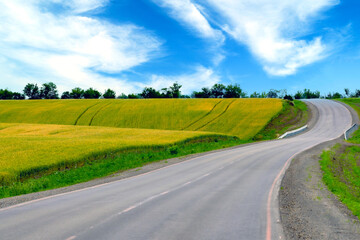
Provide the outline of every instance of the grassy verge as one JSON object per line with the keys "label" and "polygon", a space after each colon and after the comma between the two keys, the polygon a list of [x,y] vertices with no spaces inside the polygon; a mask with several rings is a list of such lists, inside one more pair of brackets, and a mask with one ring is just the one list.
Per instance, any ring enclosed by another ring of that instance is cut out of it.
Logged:
{"label": "grassy verge", "polygon": [[354,214],[360,218],[360,146],[346,146],[338,144],[329,151],[324,151],[321,156],[320,164],[323,172],[323,180],[328,187],[330,191],[334,193]]}
{"label": "grassy verge", "polygon": [[259,133],[255,135],[254,140],[268,140],[277,138],[287,131],[293,130],[299,128],[303,126],[307,123],[308,119],[308,109],[306,104],[301,101],[296,100],[292,102],[288,101],[283,101],[283,108],[278,115],[271,119],[264,129],[262,129]]}
{"label": "grassy verge", "polygon": [[[353,135],[351,139],[349,139],[347,144],[336,144],[331,150],[322,152],[320,163],[323,174],[323,180],[331,192],[338,196],[340,201],[342,201],[360,220],[360,130],[357,130]],[[338,99],[341,101],[349,105],[355,109],[360,117],[360,99]]]}
{"label": "grassy verge", "polygon": [[44,173],[33,178],[25,178],[7,185],[0,186],[0,198],[15,196],[23,194],[47,190],[67,186],[78,183],[109,175],[117,172],[139,167],[149,163],[161,160],[197,153],[234,146],[249,142],[250,141],[242,141],[234,137],[227,137],[215,136],[213,137],[201,137],[181,142],[171,145],[143,148],[130,149],[103,156],[98,156],[84,160],[71,167],[60,168],[56,171]]}

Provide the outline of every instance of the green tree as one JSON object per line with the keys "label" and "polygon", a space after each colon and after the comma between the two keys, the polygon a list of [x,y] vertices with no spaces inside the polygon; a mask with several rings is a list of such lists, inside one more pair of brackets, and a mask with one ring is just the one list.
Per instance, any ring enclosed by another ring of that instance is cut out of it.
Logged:
{"label": "green tree", "polygon": [[266,98],[267,96],[267,92],[264,91],[260,94],[259,98]]}
{"label": "green tree", "polygon": [[32,84],[28,83],[25,87],[23,91],[26,96],[30,99],[39,99],[41,98],[39,89],[37,85],[38,84]]}
{"label": "green tree", "polygon": [[222,84],[214,84],[212,88],[211,89],[212,96],[215,98],[223,98],[224,96],[226,87]]}
{"label": "green tree", "polygon": [[13,99],[16,100],[21,100],[25,99],[25,95],[18,92],[13,92]]}
{"label": "green tree", "polygon": [[211,90],[208,88],[205,87],[201,89],[203,90],[198,92],[194,91],[192,95],[195,98],[210,98],[211,96]]}
{"label": "green tree", "polygon": [[46,99],[57,99],[59,98],[58,94],[57,87],[53,82],[48,82],[50,83],[44,83],[40,91],[40,97]]}
{"label": "green tree", "polygon": [[180,85],[176,82],[174,83],[173,84],[173,85],[169,87],[170,90],[172,94],[172,98],[180,98],[181,94],[180,88],[181,90],[182,85]]}
{"label": "green tree", "polygon": [[344,89],[345,95],[348,99],[350,96],[350,90],[347,88]]}
{"label": "green tree", "polygon": [[342,95],[338,92],[334,92],[336,93],[327,93],[329,94],[325,97],[328,99],[335,99],[342,98]]}
{"label": "green tree", "polygon": [[153,88],[149,87],[145,87],[140,95],[144,98],[160,98],[161,94],[156,90]]}
{"label": "green tree", "polygon": [[260,94],[255,91],[255,92],[250,95],[250,98],[260,98]]}
{"label": "green tree", "polygon": [[295,95],[294,96],[295,99],[301,99],[303,95],[304,94],[300,91],[297,91]]}
{"label": "green tree", "polygon": [[92,88],[90,88],[85,91],[84,92],[83,97],[86,99],[98,99],[101,95],[102,94],[98,91]]}
{"label": "green tree", "polygon": [[72,89],[70,94],[71,98],[76,99],[78,99],[83,98],[84,92],[84,90],[78,87],[77,87],[73,89]]}
{"label": "green tree", "polygon": [[333,99],[337,99],[342,98],[342,96],[339,92],[335,92],[332,96]]}
{"label": "green tree", "polygon": [[354,96],[358,98],[360,97],[360,90],[358,89],[356,89],[355,92]]}
{"label": "green tree", "polygon": [[293,101],[293,97],[290,95],[286,95],[282,98],[290,101]]}
{"label": "green tree", "polygon": [[277,98],[279,93],[279,91],[274,89],[271,89],[267,94],[267,98]]}
{"label": "green tree", "polygon": [[138,94],[128,94],[128,98],[131,99],[138,99],[142,97]]}
{"label": "green tree", "polygon": [[244,94],[241,88],[240,89],[240,85],[236,84],[234,85],[229,85],[226,87],[224,97],[227,98],[239,98],[244,96]]}
{"label": "green tree", "polygon": [[113,99],[117,96],[116,95],[115,91],[111,90],[112,89],[108,89],[104,92],[103,96],[104,98],[109,99]]}
{"label": "green tree", "polygon": [[129,98],[126,94],[122,93],[116,98],[121,99],[128,99]]}
{"label": "green tree", "polygon": [[7,89],[0,89],[0,99],[4,100],[13,99],[13,92],[12,92]]}
{"label": "green tree", "polygon": [[320,92],[318,91],[313,92],[309,89],[304,89],[303,96],[301,97],[307,99],[316,98],[320,98]]}
{"label": "green tree", "polygon": [[160,95],[161,95],[162,98],[173,98],[172,92],[171,89],[166,88],[162,88],[161,91]]}
{"label": "green tree", "polygon": [[66,91],[62,93],[61,98],[62,99],[71,99],[72,97],[70,92],[68,91]]}

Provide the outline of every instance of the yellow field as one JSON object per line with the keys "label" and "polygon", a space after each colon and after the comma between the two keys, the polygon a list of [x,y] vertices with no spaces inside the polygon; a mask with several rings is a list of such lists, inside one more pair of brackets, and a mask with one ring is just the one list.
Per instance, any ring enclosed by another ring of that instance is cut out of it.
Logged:
{"label": "yellow field", "polygon": [[44,169],[64,163],[74,163],[95,155],[103,155],[126,148],[137,147],[167,145],[193,138],[217,134],[236,136],[243,140],[250,139],[264,127],[282,108],[282,101],[278,99],[177,99],[135,100],[54,100],[0,101],[0,183],[10,179],[17,179],[21,172],[44,168]]}
{"label": "yellow field", "polygon": [[0,101],[0,122],[7,123],[31,123],[52,124],[71,125],[104,126],[109,127],[178,130],[203,131],[234,135],[242,139],[248,139],[252,137],[264,127],[269,121],[274,116],[282,109],[282,102],[278,99],[159,99],[127,100],[101,100],[44,100],[22,101]]}
{"label": "yellow field", "polygon": [[0,123],[0,179],[17,177],[21,171],[42,167],[47,167],[65,162],[76,162],[94,154],[107,153],[130,147],[136,147],[166,145],[189,139],[196,137],[209,135],[208,133],[202,132],[176,131],[160,130],[128,129],[101,127],[75,126],[39,124],[12,124]]}

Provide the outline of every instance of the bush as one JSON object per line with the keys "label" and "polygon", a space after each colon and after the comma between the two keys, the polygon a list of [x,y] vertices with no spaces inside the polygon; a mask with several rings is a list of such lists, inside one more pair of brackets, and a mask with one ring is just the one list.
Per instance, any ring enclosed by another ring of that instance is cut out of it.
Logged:
{"label": "bush", "polygon": [[178,154],[179,150],[177,146],[173,146],[169,148],[169,151],[171,155],[175,155]]}
{"label": "bush", "polygon": [[290,95],[285,95],[284,98],[286,100],[293,101],[294,100],[292,96]]}

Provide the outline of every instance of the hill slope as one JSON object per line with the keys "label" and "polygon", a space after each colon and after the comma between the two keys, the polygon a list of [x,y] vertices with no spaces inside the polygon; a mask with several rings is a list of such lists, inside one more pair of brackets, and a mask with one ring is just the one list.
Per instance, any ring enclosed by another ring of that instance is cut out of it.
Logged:
{"label": "hill slope", "polygon": [[265,126],[270,121],[272,117],[276,116],[282,108],[282,101],[278,99],[154,99],[132,100],[101,100],[44,100],[22,101],[0,101],[0,122],[7,123],[28,123],[51,124],[95,126],[100,126],[124,128],[132,128],[199,131],[212,132],[236,136],[242,139],[247,139],[251,138]]}

